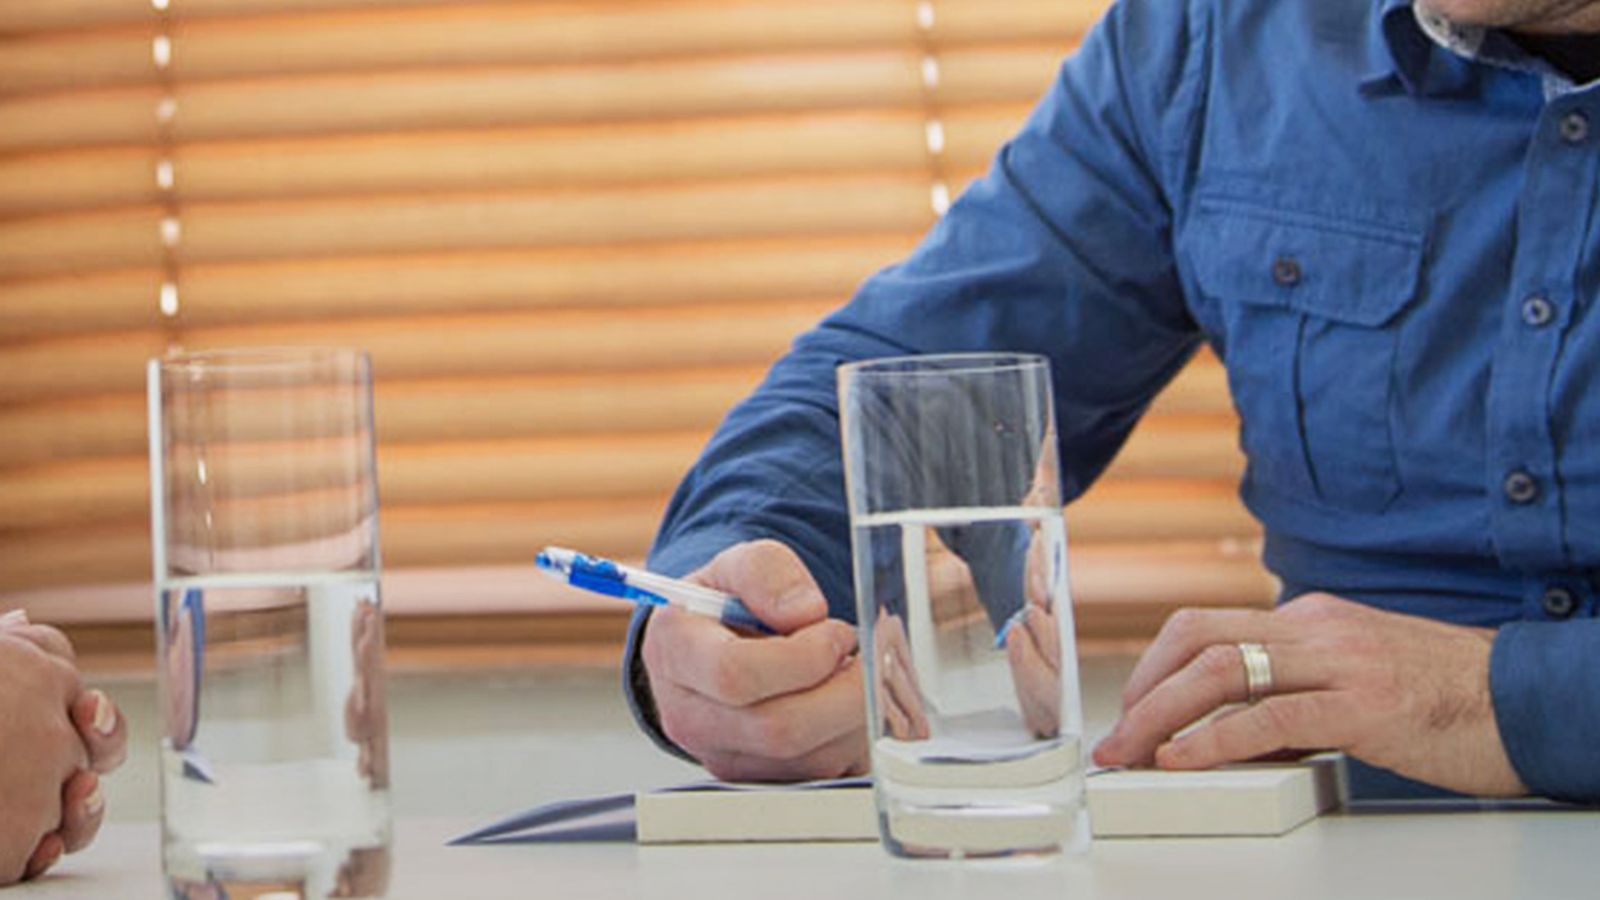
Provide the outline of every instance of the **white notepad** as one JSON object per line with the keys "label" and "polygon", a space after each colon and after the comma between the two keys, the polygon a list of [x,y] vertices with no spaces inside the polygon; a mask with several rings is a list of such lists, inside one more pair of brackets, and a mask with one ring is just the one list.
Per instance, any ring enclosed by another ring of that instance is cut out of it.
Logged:
{"label": "white notepad", "polygon": [[[1087,796],[1095,838],[1164,837],[1279,836],[1338,805],[1337,760],[1332,756],[1301,763],[1240,766],[1201,772],[1102,770],[1087,779]],[[781,787],[713,784],[645,793],[637,796],[637,837],[640,843],[674,843],[877,840],[878,834],[872,790],[864,778]]]}

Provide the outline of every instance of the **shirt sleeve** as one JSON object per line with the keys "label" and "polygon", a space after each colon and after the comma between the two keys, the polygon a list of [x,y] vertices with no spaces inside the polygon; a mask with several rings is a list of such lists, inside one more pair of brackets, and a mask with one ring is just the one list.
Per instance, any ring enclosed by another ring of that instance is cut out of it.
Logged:
{"label": "shirt sleeve", "polygon": [[1515,622],[1502,626],[1495,637],[1490,664],[1490,688],[1497,724],[1509,758],[1525,785],[1535,794],[1561,800],[1591,804],[1600,802],[1600,685],[1600,620],[1559,622]]}
{"label": "shirt sleeve", "polygon": [[[1203,29],[1184,2],[1121,0],[1084,40],[1019,133],[1003,147],[988,174],[963,194],[908,259],[871,277],[850,302],[798,339],[754,393],[731,411],[673,497],[650,555],[650,567],[675,576],[691,571],[731,544],[761,538],[777,539],[795,550],[819,583],[833,617],[855,621],[834,374],[840,363],[885,356],[992,350],[1039,353],[1051,359],[1064,499],[1075,499],[1100,475],[1150,401],[1188,359],[1200,338],[1184,304],[1171,248],[1170,183],[1187,166]],[[645,679],[625,677],[636,715],[652,736],[664,741],[650,716]],[[646,616],[636,617],[625,667],[639,671],[638,647]]]}

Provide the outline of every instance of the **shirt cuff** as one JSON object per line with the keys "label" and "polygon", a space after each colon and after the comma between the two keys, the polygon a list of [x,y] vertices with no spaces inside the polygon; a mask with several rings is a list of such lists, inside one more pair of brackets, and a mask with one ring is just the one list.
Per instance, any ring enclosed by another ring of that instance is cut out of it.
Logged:
{"label": "shirt cuff", "polygon": [[1563,622],[1512,622],[1498,629],[1490,658],[1490,688],[1499,733],[1511,762],[1526,786],[1537,795],[1579,803],[1600,804],[1600,685],[1600,620]]}

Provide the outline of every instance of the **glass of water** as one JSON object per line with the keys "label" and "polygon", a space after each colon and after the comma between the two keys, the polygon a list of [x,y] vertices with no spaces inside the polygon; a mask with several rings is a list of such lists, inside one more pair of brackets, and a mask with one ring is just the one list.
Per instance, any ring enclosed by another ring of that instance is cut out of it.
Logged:
{"label": "glass of water", "polygon": [[156,586],[157,673],[165,725],[160,749],[164,868],[171,896],[189,898],[264,896],[288,898],[381,897],[387,887],[390,837],[388,749],[370,362],[362,352],[336,349],[255,349],[169,356],[149,363],[153,557]]}
{"label": "glass of water", "polygon": [[897,856],[949,858],[1075,853],[1087,850],[1090,834],[1085,801],[1082,723],[1048,363],[1042,357],[1010,354],[961,354],[881,359],[842,366],[838,376],[845,466],[877,807],[883,844]]}

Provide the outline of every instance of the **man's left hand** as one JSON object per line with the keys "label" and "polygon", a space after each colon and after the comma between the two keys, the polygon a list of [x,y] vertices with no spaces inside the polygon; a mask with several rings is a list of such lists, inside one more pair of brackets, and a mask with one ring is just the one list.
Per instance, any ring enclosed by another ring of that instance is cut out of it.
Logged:
{"label": "man's left hand", "polygon": [[[1459,792],[1484,796],[1514,796],[1528,792],[1510,763],[1497,729],[1487,675],[1494,632],[1378,610],[1327,594],[1307,594],[1273,610],[1183,610],[1171,617],[1139,662],[1124,691],[1122,714],[1113,732],[1095,748],[1094,760],[1101,765],[1155,766],[1168,769],[1201,769],[1290,750],[1337,749],[1402,775]],[[1180,736],[1179,731],[1225,706],[1248,700],[1240,642],[1263,644],[1270,658],[1273,687],[1260,701],[1226,711]]]}

